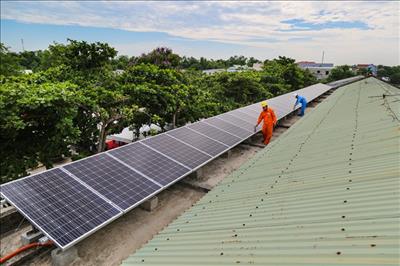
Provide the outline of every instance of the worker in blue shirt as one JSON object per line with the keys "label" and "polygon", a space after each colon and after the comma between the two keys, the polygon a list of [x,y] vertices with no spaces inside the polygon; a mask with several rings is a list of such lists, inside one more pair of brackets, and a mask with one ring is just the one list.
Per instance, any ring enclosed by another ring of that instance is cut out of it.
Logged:
{"label": "worker in blue shirt", "polygon": [[295,104],[293,108],[294,111],[296,107],[300,102],[301,106],[301,110],[299,114],[297,115],[302,116],[304,116],[304,113],[307,105],[307,101],[305,97],[301,96],[296,93],[294,95],[296,99],[297,99]]}

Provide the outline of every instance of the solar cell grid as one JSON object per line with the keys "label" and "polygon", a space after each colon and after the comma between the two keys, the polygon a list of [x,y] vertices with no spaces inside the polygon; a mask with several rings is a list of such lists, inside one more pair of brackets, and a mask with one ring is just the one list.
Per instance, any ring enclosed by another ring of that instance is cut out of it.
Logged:
{"label": "solar cell grid", "polygon": [[151,181],[105,154],[99,154],[62,167],[90,186],[122,209],[126,210],[133,206],[155,192],[160,189],[160,186]]}
{"label": "solar cell grid", "polygon": [[[229,122],[250,132],[252,132],[254,128],[255,122],[256,121],[247,121],[234,116],[229,114],[224,114],[218,117],[218,118],[225,121]],[[252,122],[254,123],[249,123]]]}
{"label": "solar cell grid", "polygon": [[68,175],[61,170],[56,168],[31,177],[23,179],[1,186],[1,193],[30,220],[61,247],[64,248],[72,243],[86,233],[121,214],[119,210]]}
{"label": "solar cell grid", "polygon": [[169,136],[165,134],[163,134],[156,137],[145,139],[142,143],[147,145],[176,160],[192,169],[194,169],[208,160],[212,157],[208,155]]}
{"label": "solar cell grid", "polygon": [[235,136],[203,122],[196,122],[198,123],[191,124],[187,126],[187,127],[203,134],[211,138],[219,141],[229,146],[231,146],[241,141],[241,138]]}
{"label": "solar cell grid", "polygon": [[144,145],[138,142],[110,151],[109,153],[130,166],[159,183],[165,186],[170,183],[175,181],[190,171],[190,170]]}
{"label": "solar cell grid", "polygon": [[245,139],[252,135],[255,132],[251,132],[244,129],[236,126],[231,123],[224,121],[215,117],[214,117],[204,120],[203,122],[210,124],[218,128],[220,128],[243,139]]}
{"label": "solar cell grid", "polygon": [[183,141],[212,156],[216,156],[228,148],[227,146],[198,133],[186,127],[183,127],[166,133],[172,136]]}
{"label": "solar cell grid", "polygon": [[230,114],[241,119],[246,121],[254,125],[256,120],[257,120],[258,116],[258,114],[250,114],[240,111],[234,111],[229,113]]}

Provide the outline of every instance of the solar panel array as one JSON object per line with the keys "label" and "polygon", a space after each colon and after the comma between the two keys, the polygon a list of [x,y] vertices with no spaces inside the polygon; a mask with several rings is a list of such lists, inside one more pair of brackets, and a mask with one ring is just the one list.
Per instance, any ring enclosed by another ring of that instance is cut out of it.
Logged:
{"label": "solar panel array", "polygon": [[[61,248],[66,249],[96,230],[148,199],[159,192],[240,143],[254,134],[254,126],[261,110],[260,103],[252,105],[232,111],[172,130],[162,134],[68,164],[58,168],[10,182],[1,186],[1,194],[22,213],[31,223],[45,234]],[[278,119],[283,117],[292,112],[295,99],[291,92],[268,100],[269,104],[275,111]],[[297,91],[310,101],[332,88],[323,84],[317,84]]]}
{"label": "solar panel array", "polygon": [[364,78],[364,76],[360,75],[358,76],[356,76],[340,80],[331,82],[326,85],[328,85],[334,88],[335,88],[346,85],[353,82],[360,80]]}

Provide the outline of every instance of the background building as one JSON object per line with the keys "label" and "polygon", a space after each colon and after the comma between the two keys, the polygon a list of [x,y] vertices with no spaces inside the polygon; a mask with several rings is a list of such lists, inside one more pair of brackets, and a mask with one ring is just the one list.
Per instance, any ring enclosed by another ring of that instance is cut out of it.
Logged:
{"label": "background building", "polygon": [[300,61],[302,62],[297,62],[297,64],[300,68],[304,69],[308,69],[317,79],[324,79],[328,77],[330,73],[331,70],[333,69],[334,65],[333,63],[318,63],[310,61]]}

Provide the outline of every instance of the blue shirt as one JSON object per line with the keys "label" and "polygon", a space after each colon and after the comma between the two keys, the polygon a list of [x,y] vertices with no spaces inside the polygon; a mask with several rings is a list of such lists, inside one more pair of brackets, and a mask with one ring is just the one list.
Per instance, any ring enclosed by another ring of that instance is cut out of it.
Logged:
{"label": "blue shirt", "polygon": [[302,106],[307,104],[307,102],[305,98],[306,97],[303,97],[299,95],[297,97],[297,102],[296,100],[295,106],[300,103],[301,103]]}

